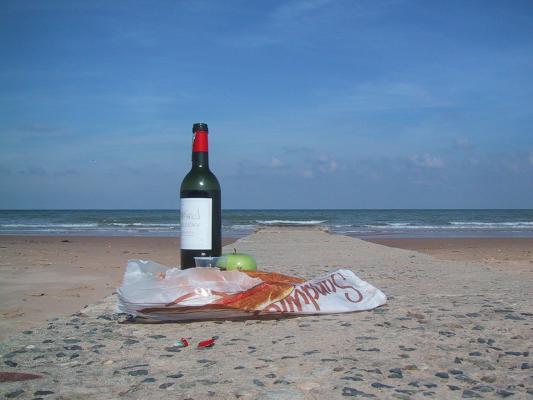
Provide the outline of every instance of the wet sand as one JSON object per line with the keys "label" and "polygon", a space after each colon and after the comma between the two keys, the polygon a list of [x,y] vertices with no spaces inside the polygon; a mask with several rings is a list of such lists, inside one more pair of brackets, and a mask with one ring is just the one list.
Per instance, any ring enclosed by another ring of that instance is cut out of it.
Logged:
{"label": "wet sand", "polygon": [[482,262],[497,268],[519,268],[517,269],[530,268],[533,264],[533,238],[402,238],[398,239],[367,239],[367,241],[391,247],[412,250],[427,254],[439,259],[461,261],[471,261]]}

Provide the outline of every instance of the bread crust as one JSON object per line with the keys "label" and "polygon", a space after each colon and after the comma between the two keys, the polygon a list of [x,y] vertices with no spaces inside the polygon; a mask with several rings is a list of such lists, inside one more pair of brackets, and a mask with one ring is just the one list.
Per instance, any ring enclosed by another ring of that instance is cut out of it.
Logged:
{"label": "bread crust", "polygon": [[260,311],[271,304],[279,301],[291,294],[294,289],[294,285],[304,282],[304,279],[294,277],[274,272],[250,271],[241,271],[251,277],[261,279],[261,283],[245,291],[229,294],[220,292],[212,293],[221,297],[212,303],[199,306],[179,306],[179,303],[193,296],[195,293],[189,293],[178,298],[172,302],[167,304],[165,308],[158,307],[142,309],[141,312],[171,313],[178,313],[190,311],[194,308],[195,312],[200,311],[205,311],[235,309],[246,311]]}

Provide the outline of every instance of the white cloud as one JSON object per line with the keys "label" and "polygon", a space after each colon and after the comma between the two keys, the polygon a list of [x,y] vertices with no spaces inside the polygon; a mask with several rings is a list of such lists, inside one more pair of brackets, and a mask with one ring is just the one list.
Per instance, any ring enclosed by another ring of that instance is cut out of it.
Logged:
{"label": "white cloud", "polygon": [[337,171],[339,167],[339,165],[337,161],[325,155],[321,155],[317,157],[316,158],[316,159],[312,161],[313,167],[313,169],[315,169],[322,173],[331,173]]}
{"label": "white cloud", "polygon": [[308,168],[307,168],[302,171],[302,175],[306,178],[313,178],[314,176],[314,174],[312,170]]}
{"label": "white cloud", "polygon": [[272,168],[278,168],[283,166],[284,165],[282,161],[280,159],[276,158],[272,158],[272,159],[269,165]]}
{"label": "white cloud", "polygon": [[444,163],[442,159],[438,157],[427,154],[422,155],[414,155],[409,158],[412,163],[417,167],[435,169],[442,168],[444,167]]}
{"label": "white cloud", "polygon": [[325,155],[320,155],[307,158],[303,163],[298,163],[296,167],[293,170],[296,174],[305,178],[311,179],[315,177],[324,174],[330,174],[336,172],[340,167],[338,161],[329,157]]}
{"label": "white cloud", "polygon": [[330,161],[321,162],[318,167],[319,171],[324,173],[329,172],[334,172],[338,169],[338,165],[336,161],[334,160],[328,160]]}

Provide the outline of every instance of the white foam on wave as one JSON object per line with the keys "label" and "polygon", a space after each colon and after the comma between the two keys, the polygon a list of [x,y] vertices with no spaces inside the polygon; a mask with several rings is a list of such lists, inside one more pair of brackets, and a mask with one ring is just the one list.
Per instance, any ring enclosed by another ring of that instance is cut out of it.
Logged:
{"label": "white foam on wave", "polygon": [[49,228],[47,229],[54,228],[85,228],[96,227],[99,225],[95,223],[68,224],[62,223],[57,224],[53,223],[48,223],[44,224],[43,223],[39,224],[0,224],[0,228]]}
{"label": "white foam on wave", "polygon": [[463,222],[455,221],[448,224],[434,225],[416,225],[408,223],[388,223],[384,225],[377,225],[369,224],[363,226],[366,228],[385,230],[481,230],[514,229],[533,230],[533,222]]}
{"label": "white foam on wave", "polygon": [[533,228],[533,221],[526,221],[504,222],[476,222],[456,221],[452,221],[449,223],[453,226],[476,228]]}
{"label": "white foam on wave", "polygon": [[252,229],[256,226],[252,224],[231,224],[226,226],[224,226],[224,228],[235,229],[237,230],[242,229]]}
{"label": "white foam on wave", "polygon": [[386,230],[412,229],[414,230],[419,229],[441,229],[446,228],[446,226],[440,225],[413,225],[402,223],[393,223],[385,225],[364,225],[364,227],[368,228]]}
{"label": "white foam on wave", "polygon": [[114,223],[108,224],[112,226],[123,227],[139,227],[143,228],[145,227],[149,228],[154,227],[178,227],[181,225],[178,223],[139,223],[135,222],[137,223]]}
{"label": "white foam on wave", "polygon": [[327,222],[327,220],[256,220],[255,222],[261,225],[316,225],[321,224]]}
{"label": "white foam on wave", "polygon": [[346,230],[341,230],[335,231],[335,232],[343,234],[357,233],[358,234],[373,233],[376,231],[372,230],[356,229],[357,230],[351,229],[353,230],[348,229]]}

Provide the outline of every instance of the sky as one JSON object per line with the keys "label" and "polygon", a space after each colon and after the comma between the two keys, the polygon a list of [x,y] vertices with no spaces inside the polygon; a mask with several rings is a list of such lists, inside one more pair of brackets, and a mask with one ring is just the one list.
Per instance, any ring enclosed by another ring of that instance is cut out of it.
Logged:
{"label": "sky", "polygon": [[0,209],[178,208],[180,182],[190,168],[192,123],[202,121],[210,125],[210,166],[221,182],[224,208],[533,208],[533,3],[529,1],[289,0],[163,1],[33,1],[3,0],[0,4]]}

